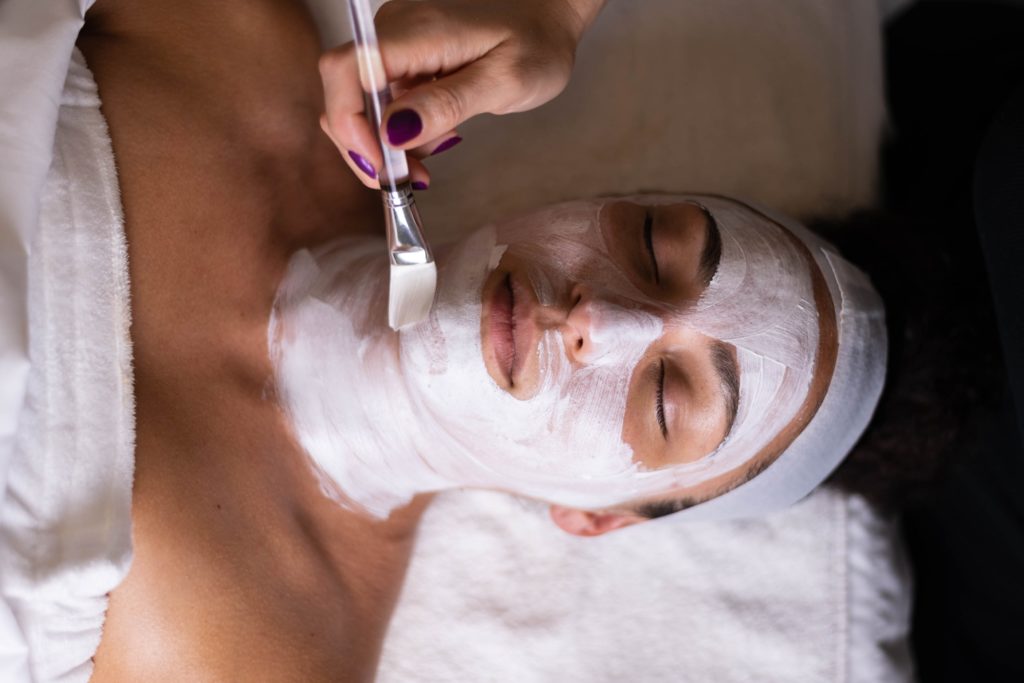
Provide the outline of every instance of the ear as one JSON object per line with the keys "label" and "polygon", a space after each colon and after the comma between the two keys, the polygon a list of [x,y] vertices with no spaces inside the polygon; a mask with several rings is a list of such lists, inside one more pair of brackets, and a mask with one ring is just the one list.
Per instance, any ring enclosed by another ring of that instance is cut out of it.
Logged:
{"label": "ear", "polygon": [[588,511],[553,505],[549,506],[549,515],[556,525],[568,533],[579,536],[598,536],[611,531],[645,521],[647,518],[631,512],[597,511]]}

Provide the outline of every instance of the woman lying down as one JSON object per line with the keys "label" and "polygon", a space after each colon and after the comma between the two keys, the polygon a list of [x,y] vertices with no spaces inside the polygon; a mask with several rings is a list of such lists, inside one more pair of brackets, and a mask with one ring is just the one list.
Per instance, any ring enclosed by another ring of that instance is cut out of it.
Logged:
{"label": "woman lying down", "polygon": [[[735,199],[687,194],[583,199],[489,225],[437,252],[438,292],[428,321],[397,333],[387,327],[388,272],[378,196],[372,191],[378,159],[362,109],[350,46],[320,58],[314,25],[298,2],[169,3],[98,0],[77,43],[97,83],[116,163],[130,268],[136,438],[132,511],[133,560],[126,578],[110,595],[92,680],[363,680],[372,678],[384,630],[399,590],[418,519],[433,492],[460,487],[497,489],[550,502],[553,522],[571,534],[597,535],[673,512],[698,519],[762,515],[803,498],[836,467],[866,426],[881,390],[886,350],[881,303],[865,277],[826,243],[793,221]],[[383,134],[418,157],[453,144],[455,124],[480,111],[501,113],[535,107],[564,87],[577,40],[601,7],[594,1],[391,3],[377,19],[388,76],[411,89],[389,109]],[[430,174],[417,162],[413,179],[426,185]]]}

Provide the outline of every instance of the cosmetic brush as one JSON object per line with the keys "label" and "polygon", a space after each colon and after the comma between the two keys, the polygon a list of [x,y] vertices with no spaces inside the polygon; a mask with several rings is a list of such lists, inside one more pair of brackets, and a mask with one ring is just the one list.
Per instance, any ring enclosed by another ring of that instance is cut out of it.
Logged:
{"label": "cosmetic brush", "polygon": [[436,287],[436,267],[430,250],[422,234],[422,224],[413,195],[405,152],[391,147],[380,136],[383,110],[392,102],[392,93],[385,74],[368,0],[348,0],[348,8],[356,49],[361,86],[363,90],[365,114],[373,129],[383,156],[383,166],[378,173],[384,205],[390,268],[388,319],[390,327],[397,330],[422,321],[429,315]]}

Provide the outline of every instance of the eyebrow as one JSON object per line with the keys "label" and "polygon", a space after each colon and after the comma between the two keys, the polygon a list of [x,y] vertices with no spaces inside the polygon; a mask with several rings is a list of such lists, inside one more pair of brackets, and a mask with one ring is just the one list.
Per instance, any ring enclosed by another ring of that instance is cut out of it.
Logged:
{"label": "eyebrow", "polygon": [[722,243],[720,231],[716,220],[709,210],[702,205],[697,204],[703,213],[705,220],[705,242],[700,259],[698,273],[704,286],[708,286],[716,273],[721,259]]}
{"label": "eyebrow", "polygon": [[738,401],[740,380],[738,365],[730,345],[717,339],[712,344],[711,354],[713,366],[718,377],[727,419],[726,436],[730,432],[735,421],[738,409]]}

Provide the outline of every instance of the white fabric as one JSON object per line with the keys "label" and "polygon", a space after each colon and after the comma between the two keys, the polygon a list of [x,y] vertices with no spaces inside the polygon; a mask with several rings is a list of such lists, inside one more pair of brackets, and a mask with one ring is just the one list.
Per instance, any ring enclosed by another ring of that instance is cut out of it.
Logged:
{"label": "white fabric", "polygon": [[34,681],[86,681],[92,670],[91,658],[99,643],[108,594],[125,577],[131,556],[130,517],[134,432],[127,255],[113,155],[94,82],[77,49],[66,75],[53,147],[53,161],[42,190],[39,218],[28,264],[29,351],[32,364],[8,473],[7,489],[0,510],[2,548],[0,586],[29,649],[28,669]]}
{"label": "white fabric", "polygon": [[406,585],[384,648],[378,683],[433,683],[461,681],[533,683],[570,682],[673,681],[727,683],[886,683],[909,680],[907,568],[895,527],[878,519],[860,499],[824,491],[783,512],[758,520],[680,525],[670,517],[597,538],[572,537],[553,527],[542,505],[490,492],[468,492],[438,499],[426,514]]}
{"label": "white fabric", "polygon": [[35,233],[43,184],[49,167],[60,98],[73,46],[87,9],[93,1],[39,2],[35,0],[4,0],[0,5],[0,168],[0,491],[4,481],[28,374],[27,266],[31,245]]}
{"label": "white fabric", "polygon": [[[73,45],[92,0],[66,0],[62,2],[41,2],[37,0],[3,0],[0,4],[0,500],[6,485],[7,471],[28,380],[29,369],[28,332],[28,258],[36,229],[41,195],[51,157],[59,103]],[[9,607],[0,600],[0,680],[15,682],[29,679],[27,647]]]}

